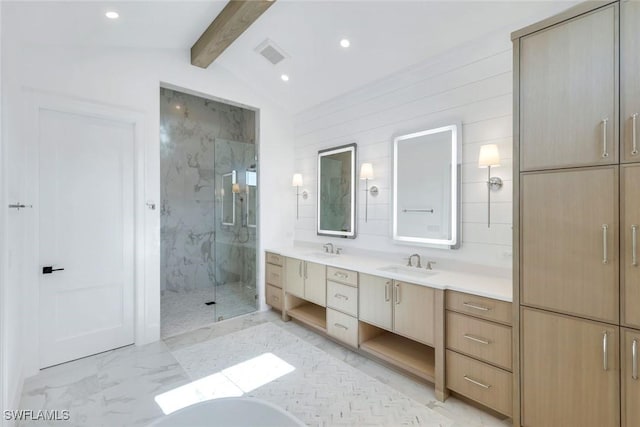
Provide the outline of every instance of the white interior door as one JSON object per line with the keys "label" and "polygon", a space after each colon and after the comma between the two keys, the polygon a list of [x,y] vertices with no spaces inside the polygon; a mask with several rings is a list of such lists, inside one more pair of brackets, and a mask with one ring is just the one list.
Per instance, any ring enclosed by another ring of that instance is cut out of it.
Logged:
{"label": "white interior door", "polygon": [[[41,109],[39,115],[39,275],[40,368],[45,367],[134,343],[134,128],[132,124],[65,112]],[[44,269],[50,266],[54,271],[47,273]]]}

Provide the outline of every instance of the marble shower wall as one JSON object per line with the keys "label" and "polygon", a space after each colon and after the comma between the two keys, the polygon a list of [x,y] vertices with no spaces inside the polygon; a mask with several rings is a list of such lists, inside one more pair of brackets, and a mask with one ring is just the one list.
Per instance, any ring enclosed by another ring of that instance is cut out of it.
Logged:
{"label": "marble shower wall", "polygon": [[[235,167],[244,180],[244,170],[255,162],[255,112],[241,108],[167,89],[161,87],[160,92],[161,217],[161,290],[179,292],[205,288],[232,280],[251,279],[255,289],[255,229],[243,230],[238,216],[235,226],[221,227],[216,188],[220,188],[219,177]],[[243,266],[253,266],[251,275],[242,271]],[[236,214],[240,213],[240,201],[236,196]],[[242,262],[246,258],[251,261]]]}

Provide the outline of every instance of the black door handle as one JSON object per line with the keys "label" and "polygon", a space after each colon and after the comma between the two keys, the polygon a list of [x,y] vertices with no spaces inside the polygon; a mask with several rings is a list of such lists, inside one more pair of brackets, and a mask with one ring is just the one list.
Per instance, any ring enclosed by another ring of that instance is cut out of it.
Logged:
{"label": "black door handle", "polygon": [[42,269],[42,274],[50,274],[55,271],[61,271],[65,269],[63,268],[54,269],[53,266],[44,266]]}

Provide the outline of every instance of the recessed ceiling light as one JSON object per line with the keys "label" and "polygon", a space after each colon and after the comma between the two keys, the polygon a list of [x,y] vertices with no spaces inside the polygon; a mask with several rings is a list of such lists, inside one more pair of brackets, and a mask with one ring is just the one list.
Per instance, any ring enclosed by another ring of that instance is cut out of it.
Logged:
{"label": "recessed ceiling light", "polygon": [[175,107],[178,111],[179,109],[180,111],[181,107],[180,105],[176,105]]}
{"label": "recessed ceiling light", "polygon": [[286,82],[289,81],[289,76],[286,74],[282,74],[281,77],[282,80]]}
{"label": "recessed ceiling light", "polygon": [[350,41],[347,39],[343,39],[340,41],[340,45],[344,48],[348,48],[350,45]]}
{"label": "recessed ceiling light", "polygon": [[119,13],[118,13],[114,11],[109,11],[105,13],[105,16],[110,19],[115,19],[119,18]]}

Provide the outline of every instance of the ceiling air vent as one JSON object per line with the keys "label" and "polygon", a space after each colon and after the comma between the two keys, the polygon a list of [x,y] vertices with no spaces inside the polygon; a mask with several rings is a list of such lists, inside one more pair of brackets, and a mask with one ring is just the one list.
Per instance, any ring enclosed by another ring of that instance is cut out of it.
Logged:
{"label": "ceiling air vent", "polygon": [[259,54],[272,64],[275,65],[279,63],[289,57],[285,52],[269,39],[267,39],[259,45],[255,50]]}

